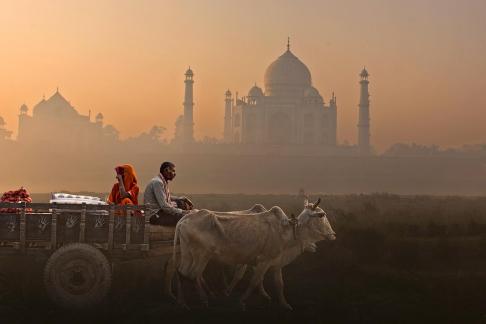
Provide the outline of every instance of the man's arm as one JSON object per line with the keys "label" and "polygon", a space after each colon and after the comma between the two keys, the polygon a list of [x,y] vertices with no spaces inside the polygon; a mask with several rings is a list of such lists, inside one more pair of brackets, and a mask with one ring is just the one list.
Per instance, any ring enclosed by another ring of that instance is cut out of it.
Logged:
{"label": "man's arm", "polygon": [[117,178],[119,185],[119,192],[122,199],[127,198],[133,199],[129,192],[127,192],[124,185],[123,178],[119,173],[117,176]]}

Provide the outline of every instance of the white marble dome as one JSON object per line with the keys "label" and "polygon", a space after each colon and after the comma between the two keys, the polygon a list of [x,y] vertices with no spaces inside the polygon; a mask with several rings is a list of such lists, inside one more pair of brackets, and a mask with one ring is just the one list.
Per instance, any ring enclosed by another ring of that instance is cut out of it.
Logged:
{"label": "white marble dome", "polygon": [[307,66],[303,63],[289,50],[284,53],[279,58],[269,65],[265,72],[264,78],[265,94],[271,96],[301,96],[304,90],[312,86],[311,74]]}

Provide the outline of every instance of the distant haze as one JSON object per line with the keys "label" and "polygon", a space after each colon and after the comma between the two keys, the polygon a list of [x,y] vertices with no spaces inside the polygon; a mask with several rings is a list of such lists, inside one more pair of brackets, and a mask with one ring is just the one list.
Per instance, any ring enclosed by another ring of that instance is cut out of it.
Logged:
{"label": "distant haze", "polygon": [[43,97],[53,95],[57,86],[81,114],[103,112],[106,122],[119,129],[122,137],[137,135],[155,125],[167,126],[167,137],[172,137],[174,122],[182,112],[184,70],[190,65],[195,74],[195,103],[194,114],[196,138],[223,136],[224,92],[229,88],[245,96],[255,82],[262,87],[265,68],[285,50],[287,36],[291,37],[292,50],[311,70],[314,85],[328,103],[332,91],[336,92],[338,103],[338,142],[355,143],[359,93],[359,73],[365,65],[370,73],[372,143],[381,150],[395,142],[415,142],[448,146],[486,141],[486,43],[484,39],[486,32],[486,1],[438,1],[304,1],[277,0],[273,1],[114,1],[71,0],[59,1],[5,1],[0,4],[0,115],[5,119],[8,128],[16,132],[19,107],[24,102],[31,108]]}

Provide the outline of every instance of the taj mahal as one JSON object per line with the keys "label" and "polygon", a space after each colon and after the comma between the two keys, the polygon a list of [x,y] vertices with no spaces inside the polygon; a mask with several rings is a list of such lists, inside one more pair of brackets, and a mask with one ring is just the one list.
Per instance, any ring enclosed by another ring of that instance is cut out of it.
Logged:
{"label": "taj mahal", "polygon": [[[268,66],[264,74],[264,90],[256,85],[250,88],[248,95],[240,98],[234,97],[230,90],[226,90],[224,102],[224,123],[223,142],[229,144],[247,144],[281,146],[303,145],[322,146],[323,150],[337,147],[337,98],[333,93],[327,105],[317,88],[313,87],[311,73],[307,66],[296,56],[291,52],[289,42],[286,51]],[[367,154],[370,150],[370,129],[368,79],[369,75],[365,68],[360,72],[360,96],[358,122],[358,148],[360,153]],[[185,74],[185,92],[183,122],[183,143],[194,143],[193,98],[194,71],[189,68]]]}
{"label": "taj mahal", "polygon": [[332,97],[327,106],[317,89],[312,86],[311,74],[308,68],[288,49],[266,69],[264,77],[264,91],[256,85],[250,89],[247,96],[241,99],[237,98],[233,106],[230,90],[226,94],[224,138],[226,142],[237,143],[276,144],[311,144],[336,145],[337,115],[336,99]]}

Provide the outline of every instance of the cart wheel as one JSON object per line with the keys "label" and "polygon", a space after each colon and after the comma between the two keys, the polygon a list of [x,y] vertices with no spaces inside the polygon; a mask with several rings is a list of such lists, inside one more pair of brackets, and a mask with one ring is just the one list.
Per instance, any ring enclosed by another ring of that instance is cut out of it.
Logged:
{"label": "cart wheel", "polygon": [[104,254],[94,247],[90,245],[81,243],[74,243],[62,247],[53,253],[48,260],[44,270],[44,283],[48,294],[52,301],[59,306],[71,309],[84,309],[92,307],[100,303],[107,295],[110,289],[112,276],[110,264]]}
{"label": "cart wheel", "polygon": [[2,303],[6,302],[10,299],[12,295],[14,290],[13,289],[12,279],[8,274],[4,272],[0,272],[0,302]]}

